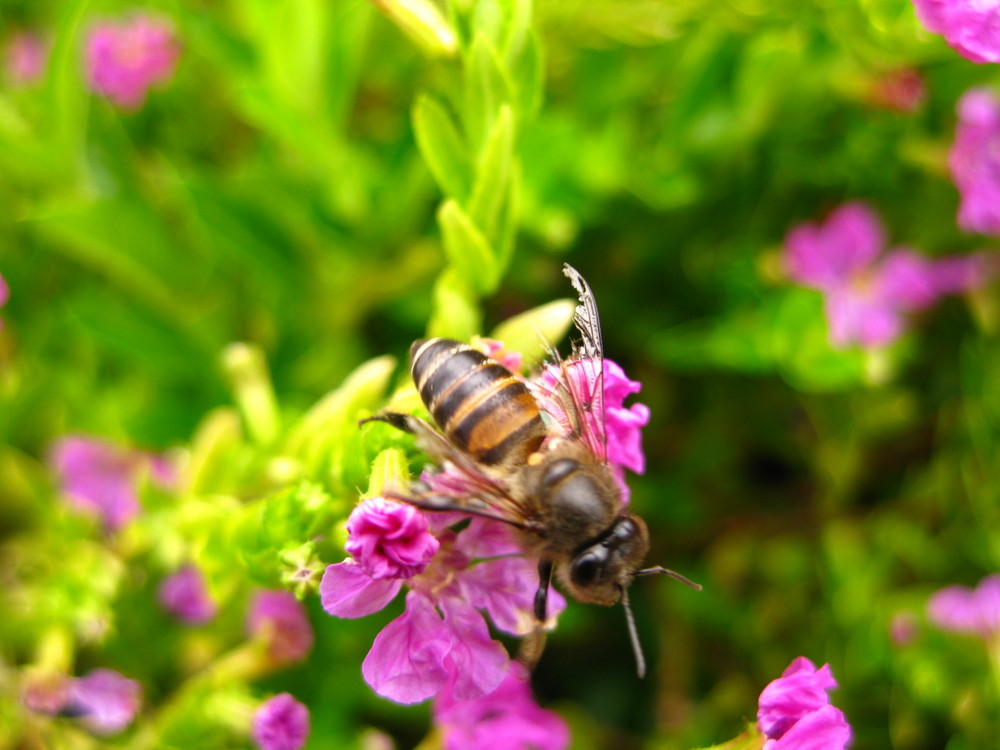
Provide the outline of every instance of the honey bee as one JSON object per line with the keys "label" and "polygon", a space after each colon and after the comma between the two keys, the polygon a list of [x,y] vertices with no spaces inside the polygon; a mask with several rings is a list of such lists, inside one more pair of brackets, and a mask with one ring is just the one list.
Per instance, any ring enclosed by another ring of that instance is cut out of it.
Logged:
{"label": "honey bee", "polygon": [[440,338],[415,341],[410,350],[411,375],[422,400],[440,431],[416,416],[388,411],[363,421],[383,421],[415,435],[419,446],[455,477],[445,492],[418,481],[409,494],[391,496],[430,511],[458,511],[497,520],[513,527],[525,554],[538,558],[539,584],[534,601],[535,630],[522,646],[522,660],[533,666],[543,648],[548,592],[554,572],[562,589],[581,602],[609,605],[622,601],[640,678],[646,669],[627,593],[634,577],[662,573],[701,589],[680,574],[659,567],[641,568],[649,547],[647,524],[624,506],[620,490],[609,468],[605,425],[603,347],[596,302],[588,283],[568,264],[563,268],[580,297],[573,319],[580,336],[567,360],[556,359],[548,371],[554,376],[522,380],[498,362],[473,347],[453,340]]}

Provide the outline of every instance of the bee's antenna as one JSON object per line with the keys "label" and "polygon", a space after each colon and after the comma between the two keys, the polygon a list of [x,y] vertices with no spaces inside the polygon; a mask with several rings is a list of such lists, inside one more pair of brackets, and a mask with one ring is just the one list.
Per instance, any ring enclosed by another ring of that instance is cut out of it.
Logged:
{"label": "bee's antenna", "polygon": [[640,679],[644,678],[646,671],[646,663],[639,639],[633,614],[630,605],[627,593],[627,589],[623,586],[621,589],[621,600],[625,611],[628,630],[631,643],[636,660],[637,670],[637,674]]}
{"label": "bee's antenna", "polygon": [[659,574],[664,574],[684,584],[697,591],[701,591],[703,587],[699,584],[692,581],[686,577],[672,570],[666,569],[660,566],[656,566],[635,571],[631,574],[635,577]]}

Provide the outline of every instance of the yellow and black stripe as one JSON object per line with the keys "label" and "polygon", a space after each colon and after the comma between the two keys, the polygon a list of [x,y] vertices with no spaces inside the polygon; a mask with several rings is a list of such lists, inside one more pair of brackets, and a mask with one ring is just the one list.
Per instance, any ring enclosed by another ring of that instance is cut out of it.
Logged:
{"label": "yellow and black stripe", "polygon": [[541,444],[546,432],[537,404],[525,385],[513,376],[509,370],[472,347],[453,340],[435,338],[415,341],[410,350],[411,374],[422,399],[436,422],[451,443],[483,464],[492,466],[525,461]]}

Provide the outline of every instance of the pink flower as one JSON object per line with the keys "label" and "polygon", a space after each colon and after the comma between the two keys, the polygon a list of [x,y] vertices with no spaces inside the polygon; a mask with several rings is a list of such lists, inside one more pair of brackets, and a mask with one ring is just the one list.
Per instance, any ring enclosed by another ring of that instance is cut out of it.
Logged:
{"label": "pink flower", "polygon": [[913,0],[918,18],[929,31],[942,35],[950,46],[965,58],[977,63],[1000,62],[1000,3],[996,0]]}
{"label": "pink flower", "polygon": [[829,704],[827,692],[837,686],[828,664],[817,670],[811,661],[802,656],[793,661],[780,677],[767,685],[759,697],[758,727],[767,739],[763,750],[843,750],[851,738],[850,728],[842,712]]}
{"label": "pink flower", "polygon": [[39,81],[44,74],[47,55],[47,45],[38,34],[24,32],[13,35],[6,46],[5,67],[7,76],[12,83],[18,86],[29,86]]}
{"label": "pink flower", "polygon": [[1000,634],[1000,574],[993,574],[985,578],[973,589],[960,586],[951,586],[940,590],[930,597],[927,607],[930,620],[942,629],[954,632],[978,635],[987,640]]}
{"label": "pink flower", "polygon": [[832,343],[839,348],[855,342],[864,347],[883,346],[895,340],[905,329],[905,314],[929,308],[941,295],[965,291],[983,282],[986,267],[979,256],[934,260],[923,257],[908,249],[897,248],[884,252],[885,236],[877,215],[864,203],[848,203],[836,209],[823,224],[803,224],[791,229],[785,240],[785,263],[790,277],[803,285],[820,290],[826,296],[825,307]]}
{"label": "pink flower", "polygon": [[217,608],[208,593],[204,579],[199,569],[193,565],[185,565],[162,582],[159,591],[159,601],[166,611],[181,621],[191,624],[205,623],[215,617]]}
{"label": "pink flower", "polygon": [[[494,691],[506,674],[510,662],[502,644],[492,639],[482,613],[487,613],[497,628],[519,636],[533,629],[533,602],[537,578],[534,565],[526,559],[501,525],[478,517],[458,532],[444,525],[462,519],[449,516],[432,518],[429,525],[439,544],[431,563],[421,573],[404,578],[406,568],[398,568],[399,578],[374,578],[354,558],[328,567],[320,584],[321,604],[329,614],[350,619],[370,614],[386,606],[406,585],[409,589],[403,614],[392,621],[377,636],[363,664],[362,674],[376,693],[400,703],[417,703],[437,694],[454,674],[453,694],[460,700],[474,699]],[[550,592],[550,612],[557,612],[566,604],[556,592]]]}
{"label": "pink flower", "polygon": [[118,22],[107,21],[96,25],[91,29],[86,42],[86,63],[88,79],[92,89],[105,96],[118,106],[125,109],[138,109],[145,101],[148,89],[155,84],[168,80],[173,74],[179,53],[179,48],[168,22],[138,12],[129,19]]}
{"label": "pink flower", "polygon": [[85,676],[72,680],[65,711],[74,716],[78,716],[83,724],[94,733],[104,735],[113,734],[121,731],[131,723],[139,707],[142,691],[139,683],[109,669],[96,669]]}
{"label": "pink flower", "polygon": [[868,100],[873,104],[882,108],[901,113],[914,113],[922,107],[927,98],[926,83],[924,77],[919,70],[912,68],[903,68],[879,74],[872,83],[868,93]]}
{"label": "pink flower", "polygon": [[265,639],[270,658],[280,664],[296,662],[304,658],[312,648],[314,637],[313,631],[304,608],[294,595],[286,591],[263,590],[256,593],[253,598],[247,618],[246,629],[251,636]]}
{"label": "pink flower", "polygon": [[476,336],[471,343],[474,347],[496,361],[514,374],[520,374],[523,364],[523,355],[519,352],[508,350],[503,342],[489,338]]}
{"label": "pink flower", "polygon": [[[599,396],[596,369],[588,360],[573,361],[564,366],[566,378],[571,381],[575,394],[593,394],[594,408],[584,414],[589,423],[584,435],[598,437],[603,433],[597,418],[603,407],[607,462],[622,492],[622,503],[627,504],[631,493],[624,477],[624,468],[641,474],[645,470],[645,459],[641,444],[641,430],[649,421],[650,413],[647,405],[636,403],[626,408],[623,403],[627,396],[641,391],[641,383],[628,379],[621,366],[606,358],[603,362],[603,402]],[[543,409],[567,434],[573,431],[573,420],[562,407],[559,399],[554,397],[561,390],[559,385],[560,367],[551,364],[527,384]],[[598,456],[605,446],[591,445]]]}
{"label": "pink flower", "polygon": [[252,735],[255,742],[261,750],[298,750],[304,746],[310,730],[309,715],[307,707],[298,701],[288,692],[276,695],[264,702],[255,713],[252,722]]}
{"label": "pink flower", "polygon": [[452,693],[453,680],[449,682],[434,701],[434,721],[444,730],[444,750],[561,750],[569,744],[569,730],[557,713],[540,708],[532,697],[527,672],[522,665],[515,663],[499,686],[489,694],[473,700],[456,700]]}
{"label": "pink flower", "polygon": [[428,531],[428,523],[426,517],[412,505],[377,497],[365,501],[355,508],[347,522],[349,537],[346,550],[372,579],[410,578],[424,571],[439,548],[438,540]]}
{"label": "pink flower", "polygon": [[138,451],[126,449],[97,439],[81,436],[70,436],[58,440],[50,450],[49,463],[56,473],[62,491],[73,507],[101,518],[108,530],[118,530],[139,513],[140,509],[137,488],[143,476],[148,473],[159,486],[169,488],[174,480],[173,469],[162,458]]}
{"label": "pink flower", "polygon": [[69,698],[72,681],[68,676],[60,672],[29,673],[25,677],[22,689],[22,701],[29,710],[46,715],[55,715],[63,711]]}
{"label": "pink flower", "polygon": [[958,223],[964,230],[987,234],[1000,235],[1000,102],[992,92],[983,88],[974,88],[964,93],[957,105],[958,119],[954,141],[949,157],[949,165],[960,196]]}

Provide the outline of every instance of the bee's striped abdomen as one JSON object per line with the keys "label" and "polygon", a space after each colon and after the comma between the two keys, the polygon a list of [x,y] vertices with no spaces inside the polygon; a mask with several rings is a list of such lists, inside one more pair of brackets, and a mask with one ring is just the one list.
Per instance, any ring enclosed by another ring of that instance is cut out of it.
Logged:
{"label": "bee's striped abdomen", "polygon": [[540,447],[546,432],[537,404],[525,385],[514,377],[506,368],[472,347],[453,340],[435,338],[415,342],[411,348],[411,374],[422,399],[438,425],[452,444],[488,466],[524,460]]}

